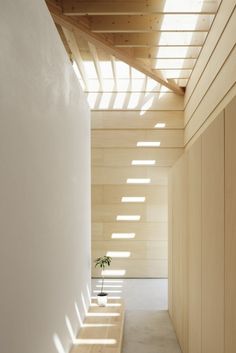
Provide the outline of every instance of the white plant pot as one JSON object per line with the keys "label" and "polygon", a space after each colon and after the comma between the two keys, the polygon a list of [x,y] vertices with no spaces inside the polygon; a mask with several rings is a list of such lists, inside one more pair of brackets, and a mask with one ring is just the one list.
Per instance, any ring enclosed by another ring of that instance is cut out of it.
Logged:
{"label": "white plant pot", "polygon": [[102,293],[102,295],[100,294],[97,295],[97,299],[99,307],[100,306],[106,306],[107,304],[107,295],[108,297],[107,293]]}

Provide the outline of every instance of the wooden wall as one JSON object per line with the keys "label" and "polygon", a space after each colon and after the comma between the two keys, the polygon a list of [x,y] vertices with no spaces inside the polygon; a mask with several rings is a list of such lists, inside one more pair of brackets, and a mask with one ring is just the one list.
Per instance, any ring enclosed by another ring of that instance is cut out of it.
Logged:
{"label": "wooden wall", "polygon": [[[157,96],[151,108],[145,112],[141,111],[142,104],[135,110],[92,110],[92,259],[105,254],[109,251],[130,251],[130,258],[113,258],[111,269],[117,270],[122,269],[126,270],[125,277],[167,277],[168,266],[167,262],[168,250],[168,193],[167,186],[169,169],[183,152],[183,98],[176,96],[171,93],[165,93],[158,101]],[[144,196],[147,200],[143,203],[121,203],[122,196]],[[151,178],[151,183],[147,185],[131,185],[126,183],[126,178]],[[157,148],[137,147],[137,141],[161,141],[161,146]],[[127,221],[117,221],[115,216],[120,215],[140,215],[141,219],[137,222]],[[132,160],[148,160],[156,160],[155,166],[135,166],[131,165]],[[111,239],[112,233],[135,233],[135,239]],[[153,128],[157,122],[164,122],[166,125],[164,129]],[[99,276],[101,271],[93,269],[93,276]]]}
{"label": "wooden wall", "polygon": [[235,185],[236,171],[235,153],[236,149],[235,135],[236,125],[235,119],[236,105],[236,98],[235,98],[184,154],[171,170],[170,184],[169,231],[169,256],[172,256],[169,283],[170,290],[169,297],[170,312],[183,353],[232,353],[236,351],[236,341],[235,337],[236,327],[236,243],[235,239],[236,229],[236,189]]}
{"label": "wooden wall", "polygon": [[236,73],[236,47],[235,49],[236,38],[235,34],[236,30],[236,17],[235,0],[225,0],[221,2],[219,9],[205,43],[187,86],[185,97],[185,144],[189,143],[194,138],[195,134],[199,135],[208,125],[225,107],[236,94],[236,87],[235,83]]}

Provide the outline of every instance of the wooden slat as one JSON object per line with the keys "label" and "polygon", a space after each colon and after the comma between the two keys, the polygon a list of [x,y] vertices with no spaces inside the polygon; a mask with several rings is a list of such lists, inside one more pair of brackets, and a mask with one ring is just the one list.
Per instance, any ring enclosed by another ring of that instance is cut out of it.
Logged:
{"label": "wooden slat", "polygon": [[101,48],[117,58],[122,61],[142,72],[146,75],[152,78],[163,85],[169,88],[179,95],[184,95],[184,91],[179,87],[173,83],[169,83],[161,74],[154,73],[151,69],[136,59],[127,55],[110,43],[102,36],[91,32],[87,27],[83,25],[72,17],[66,16],[61,13],[61,10],[54,6],[48,4],[49,9],[54,20],[58,24],[65,27],[73,32],[82,36],[88,40],[91,43],[100,48]]}
{"label": "wooden slat", "polygon": [[170,0],[166,6],[166,1],[162,0],[157,1],[155,0],[127,1],[109,1],[105,0],[99,1],[89,1],[67,0],[63,0],[63,12],[68,15],[113,15],[122,15],[126,14],[130,15],[137,14],[158,14],[163,13],[167,14],[172,13],[193,13],[197,14],[201,13],[208,14],[214,14],[217,9],[217,1],[203,2],[202,6],[199,6],[199,2],[196,1],[192,2],[187,1],[183,4],[178,4],[180,3],[174,1],[170,2]]}

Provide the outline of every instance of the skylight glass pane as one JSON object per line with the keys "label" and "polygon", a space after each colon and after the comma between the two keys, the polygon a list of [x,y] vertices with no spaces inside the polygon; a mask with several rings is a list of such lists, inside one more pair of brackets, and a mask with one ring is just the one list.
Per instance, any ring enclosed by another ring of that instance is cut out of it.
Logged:
{"label": "skylight glass pane", "polygon": [[174,69],[183,68],[190,69],[194,66],[196,59],[158,59],[155,61],[155,65],[156,69]]}
{"label": "skylight glass pane", "polygon": [[114,88],[114,84],[115,84],[113,79],[103,79],[103,89],[106,91],[112,91]]}
{"label": "skylight glass pane", "polygon": [[125,63],[120,61],[116,61],[115,63],[116,67],[116,72],[117,78],[128,78],[130,77],[129,72],[129,65],[128,65]]}
{"label": "skylight glass pane", "polygon": [[132,78],[144,78],[145,76],[146,75],[141,72],[133,68],[131,68],[131,72]]}
{"label": "skylight glass pane", "polygon": [[107,93],[103,93],[99,104],[99,109],[108,109],[110,101],[112,94],[112,93],[105,92]]}
{"label": "skylight glass pane", "polygon": [[89,79],[88,82],[88,90],[91,91],[99,91],[100,87],[100,84],[98,80],[96,79]]}
{"label": "skylight glass pane", "polygon": [[[179,1],[173,0],[166,0],[165,2],[164,11],[167,12],[195,12],[200,11],[203,5],[204,1],[192,0],[177,0]],[[215,6],[214,9],[216,9]]]}
{"label": "skylight glass pane", "polygon": [[189,56],[189,49],[186,45],[186,47],[177,47],[171,46],[173,47],[161,47],[157,50],[156,54],[158,58],[183,58],[187,56],[187,53]]}
{"label": "skylight glass pane", "polygon": [[122,107],[123,107],[126,95],[126,93],[117,93],[116,96],[114,104],[114,109],[122,109]]}
{"label": "skylight glass pane", "polygon": [[84,61],[84,66],[86,73],[86,75],[87,77],[92,79],[97,78],[97,75],[94,64],[92,61]]}
{"label": "skylight glass pane", "polygon": [[179,45],[187,45],[192,44],[197,45],[201,45],[203,44],[206,37],[207,33],[187,32],[162,32],[161,35],[158,45],[170,45],[174,46]]}
{"label": "skylight glass pane", "polygon": [[151,91],[155,88],[156,89],[160,87],[160,84],[158,83],[154,80],[150,78],[148,78],[147,81],[146,87],[146,91]]}
{"label": "skylight glass pane", "polygon": [[127,91],[130,83],[130,80],[128,79],[117,79],[117,89],[120,91]]}
{"label": "skylight glass pane", "polygon": [[109,61],[99,61],[100,65],[101,73],[103,78],[113,78],[113,74],[111,62]]}
{"label": "skylight glass pane", "polygon": [[137,107],[139,101],[140,95],[140,93],[132,93],[131,92],[129,101],[128,105],[128,109],[133,109]]}
{"label": "skylight glass pane", "polygon": [[207,30],[209,27],[211,19],[212,16],[209,15],[200,17],[198,14],[175,14],[173,15],[165,15],[161,26],[161,30],[195,30],[197,25]]}
{"label": "skylight glass pane", "polygon": [[144,79],[133,79],[132,77],[131,84],[131,90],[134,91],[142,91],[143,89],[144,83]]}

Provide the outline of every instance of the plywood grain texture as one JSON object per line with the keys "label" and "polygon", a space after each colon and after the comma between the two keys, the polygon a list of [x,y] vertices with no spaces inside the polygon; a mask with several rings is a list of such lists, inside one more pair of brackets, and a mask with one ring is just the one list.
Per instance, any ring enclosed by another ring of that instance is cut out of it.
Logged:
{"label": "plywood grain texture", "polygon": [[202,135],[202,353],[206,353],[211,352],[220,353],[224,352],[224,118],[222,113]]}
{"label": "plywood grain texture", "polygon": [[188,241],[188,268],[189,272],[188,279],[188,316],[189,336],[188,353],[201,353],[201,346],[202,342],[201,340],[202,324],[201,326],[202,318],[202,142],[200,137],[187,153],[188,161]]}

